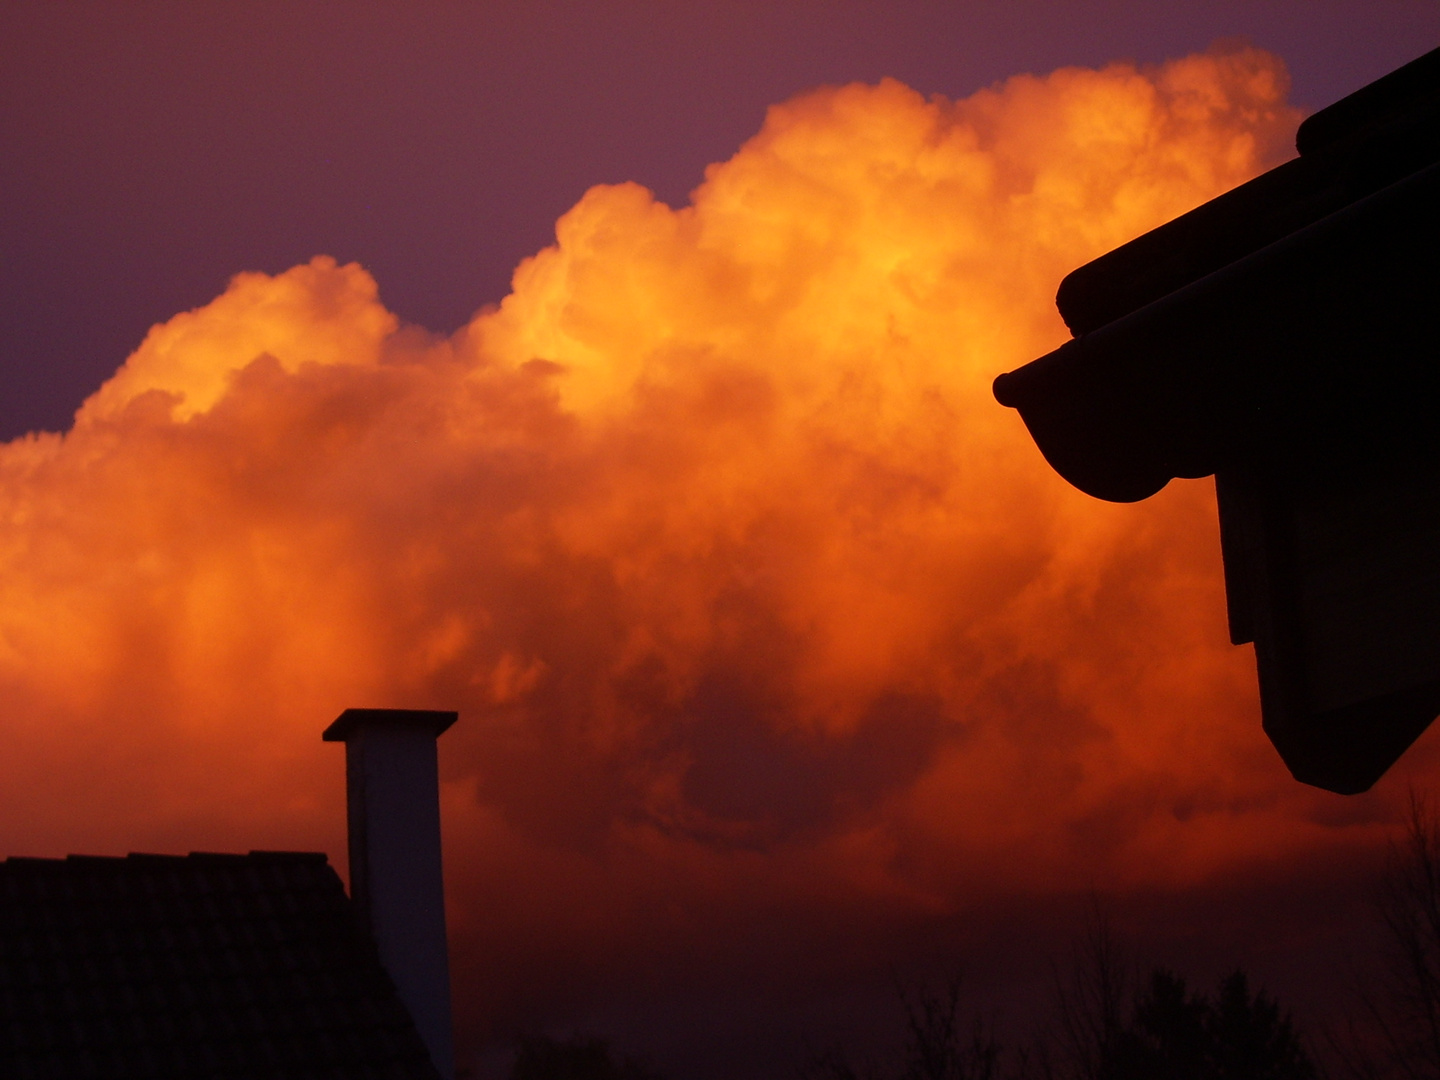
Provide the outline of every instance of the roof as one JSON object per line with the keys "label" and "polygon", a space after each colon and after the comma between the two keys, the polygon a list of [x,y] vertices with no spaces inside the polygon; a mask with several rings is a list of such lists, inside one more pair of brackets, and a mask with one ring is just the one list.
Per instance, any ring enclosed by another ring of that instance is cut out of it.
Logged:
{"label": "roof", "polygon": [[54,859],[10,858],[0,863],[0,1074],[8,1078],[148,1078],[386,1078],[390,1080],[436,1080],[437,1073],[369,940],[354,922],[342,884],[322,853],[255,852],[240,854],[143,855]]}
{"label": "roof", "polygon": [[1018,410],[1043,454],[1063,477],[1092,495],[1117,502],[1144,499],[1175,477],[1208,476],[1231,454],[1254,439],[1284,440],[1305,429],[1375,409],[1388,410],[1438,390],[1431,319],[1440,266],[1440,50],[1434,50],[1309,118],[1296,136],[1300,156],[1079,268],[1062,281],[1056,303],[1076,340],[994,382],[997,400]]}
{"label": "roof", "polygon": [[1075,270],[1061,284],[1056,303],[1076,338],[1049,354],[995,379],[995,398],[1017,409],[1046,460],[1071,484],[1099,498],[1123,502],[1146,499],[1176,477],[1215,476],[1231,641],[1254,642],[1263,727],[1295,778],[1343,794],[1367,790],[1440,713],[1440,566],[1433,556],[1440,539],[1440,349],[1434,315],[1440,295],[1440,50],[1433,51],[1307,119],[1297,134],[1298,157]]}

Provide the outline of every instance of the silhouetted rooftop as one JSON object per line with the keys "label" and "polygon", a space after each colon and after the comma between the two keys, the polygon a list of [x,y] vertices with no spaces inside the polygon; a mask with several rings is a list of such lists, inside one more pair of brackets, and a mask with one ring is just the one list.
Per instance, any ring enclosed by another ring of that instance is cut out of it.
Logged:
{"label": "silhouetted rooftop", "polygon": [[0,863],[0,1074],[7,1078],[121,1079],[128,1078],[265,1078],[437,1080],[430,1058],[369,941],[354,922],[342,884],[323,854],[254,852],[244,855],[12,858]]}
{"label": "silhouetted rooftop", "polygon": [[1307,119],[1296,136],[1300,156],[1075,270],[1060,285],[1056,304],[1076,339],[995,381],[995,398],[1018,410],[1041,452],[1061,476],[1090,495],[1123,503],[1147,498],[1175,478],[1215,475],[1231,640],[1255,643],[1264,729],[1297,779],[1349,794],[1372,786],[1440,711],[1440,424],[1440,101],[1440,50],[1432,51]]}
{"label": "silhouetted rooftop", "polygon": [[1440,225],[1440,59],[1439,48],[1308,118],[1296,136],[1301,155],[1071,272],[1058,287],[1057,306],[1077,340],[994,381],[997,400],[1019,410],[1042,452],[1061,475],[1086,492],[1114,502],[1148,497],[1173,478],[1209,475],[1228,452],[1271,428],[1303,426],[1378,396],[1381,407],[1394,406],[1408,380],[1428,386],[1434,378],[1432,322]]}

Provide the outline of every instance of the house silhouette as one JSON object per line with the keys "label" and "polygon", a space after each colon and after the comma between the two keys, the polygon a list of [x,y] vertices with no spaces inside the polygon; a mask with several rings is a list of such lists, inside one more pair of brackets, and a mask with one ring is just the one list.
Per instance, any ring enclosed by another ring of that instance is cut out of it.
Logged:
{"label": "house silhouette", "polygon": [[351,898],[324,854],[283,852],[8,859],[0,863],[0,1075],[10,1080],[303,1078],[307,1080],[436,1080],[453,1076],[440,845],[435,741],[457,714],[403,710],[347,710],[325,733],[326,740],[346,742]]}
{"label": "house silhouette", "polygon": [[1175,477],[1216,477],[1231,642],[1255,644],[1264,729],[1297,780],[1349,794],[1368,789],[1440,713],[1440,352],[1434,325],[1440,306],[1440,51],[1436,49],[1310,117],[1297,131],[1298,157],[1077,269],[1062,281],[1056,303],[1075,340],[994,382],[996,399],[1018,410],[1045,459],[1069,482],[1098,498],[1124,502],[1147,498]]}

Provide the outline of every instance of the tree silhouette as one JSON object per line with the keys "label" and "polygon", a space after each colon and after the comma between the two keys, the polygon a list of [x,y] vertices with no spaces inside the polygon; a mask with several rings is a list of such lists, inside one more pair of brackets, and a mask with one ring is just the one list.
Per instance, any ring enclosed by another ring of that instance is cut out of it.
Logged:
{"label": "tree silhouette", "polygon": [[1358,989],[1359,1008],[1339,1032],[1331,1032],[1331,1043],[1345,1073],[1360,1080],[1378,1080],[1440,1077],[1440,821],[1424,796],[1412,790],[1404,837],[1392,849],[1378,889],[1376,909],[1387,940],[1378,976]]}
{"label": "tree silhouette", "polygon": [[901,1080],[995,1080],[1002,1050],[990,1025],[977,1015],[966,1025],[960,1017],[960,979],[953,978],[943,996],[923,988],[912,996],[902,991],[901,996],[907,1016],[907,1039]]}
{"label": "tree silhouette", "polygon": [[1068,973],[1055,972],[1054,1004],[1056,1016],[1049,1036],[1042,1038],[1036,1049],[1036,1069],[1048,1080],[1107,1080],[1118,1075],[1126,1052],[1127,1013],[1132,996],[1130,968],[1099,904],[1092,904],[1089,923],[1073,947]]}
{"label": "tree silhouette", "polygon": [[661,1080],[658,1076],[631,1058],[614,1056],[607,1041],[595,1037],[576,1036],[566,1040],[556,1040],[542,1035],[522,1037],[510,1075],[510,1080]]}
{"label": "tree silhouette", "polygon": [[1262,991],[1251,995],[1246,975],[1238,970],[1221,980],[1214,998],[1191,993],[1180,975],[1157,967],[1135,1003],[1133,1023],[1123,1034],[1112,1080],[1313,1080],[1317,1073],[1289,1018],[1281,1014],[1278,1004]]}
{"label": "tree silhouette", "polygon": [[1214,1075],[1222,1080],[1306,1080],[1317,1075],[1315,1066],[1306,1052],[1290,1018],[1282,1014],[1278,1003],[1261,991],[1251,996],[1244,972],[1237,970],[1222,981],[1206,1022],[1214,1065]]}
{"label": "tree silhouette", "polygon": [[1116,1064],[1116,1076],[1128,1078],[1165,1077],[1177,1080],[1208,1080],[1213,1075],[1211,1066],[1214,1055],[1210,1002],[1189,992],[1183,979],[1167,969],[1156,968],[1135,1003],[1133,1023],[1122,1034]]}
{"label": "tree silhouette", "polygon": [[1251,994],[1246,974],[1238,970],[1221,980],[1214,997],[1192,993],[1180,975],[1156,966],[1135,990],[1131,970],[1102,910],[1094,908],[1090,925],[1074,947],[1070,970],[1056,978],[1055,1020],[1028,1060],[1018,1062],[1014,1076],[1044,1080],[1316,1080],[1317,1071],[1288,1015],[1263,991]]}
{"label": "tree silhouette", "polygon": [[978,1012],[962,1013],[959,980],[952,980],[942,993],[925,987],[900,993],[907,1026],[902,1053],[889,1063],[856,1062],[837,1047],[815,1056],[798,1072],[802,1080],[1317,1080],[1318,1073],[1292,1021],[1263,990],[1252,993],[1246,975],[1238,969],[1221,980],[1213,996],[1191,992],[1182,976],[1158,966],[1140,983],[1098,906],[1085,933],[1075,943],[1068,968],[1056,971],[1053,1019],[1030,1046],[1006,1047],[998,1040],[994,1024]]}
{"label": "tree silhouette", "polygon": [[993,1080],[1000,1080],[1002,1051],[991,1024],[978,1014],[962,1016],[961,981],[953,977],[942,992],[924,985],[912,989],[900,988],[899,995],[905,1015],[905,1041],[898,1064],[888,1068],[869,1062],[857,1065],[839,1046],[816,1055],[798,1071],[802,1080]]}

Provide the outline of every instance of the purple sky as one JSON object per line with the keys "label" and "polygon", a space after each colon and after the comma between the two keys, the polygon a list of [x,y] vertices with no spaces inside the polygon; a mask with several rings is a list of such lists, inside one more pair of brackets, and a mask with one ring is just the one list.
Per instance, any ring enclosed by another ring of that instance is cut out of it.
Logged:
{"label": "purple sky", "polygon": [[814,85],[894,76],[924,92],[960,96],[1008,75],[1124,59],[1155,63],[1239,35],[1284,57],[1293,73],[1295,102],[1317,108],[1425,51],[1440,39],[1440,8],[1427,0],[1278,0],[1274,2],[903,2],[681,3],[287,4],[199,5],[150,1],[142,4],[6,3],[0,15],[0,437],[68,426],[70,415],[157,322],[209,300],[240,270],[279,271],[321,252],[360,262],[377,275],[385,301],[404,318],[445,332],[505,293],[514,264],[550,241],[554,220],[592,184],[635,179],[672,203],[683,202],[707,163],[727,158],[759,125],[766,107]]}

